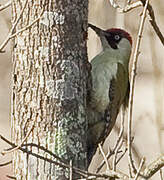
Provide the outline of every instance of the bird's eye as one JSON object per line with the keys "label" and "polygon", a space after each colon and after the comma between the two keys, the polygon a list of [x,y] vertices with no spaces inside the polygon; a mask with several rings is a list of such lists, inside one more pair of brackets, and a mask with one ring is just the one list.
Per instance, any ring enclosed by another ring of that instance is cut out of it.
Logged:
{"label": "bird's eye", "polygon": [[116,35],[114,36],[115,40],[119,40],[120,38],[120,36],[118,35]]}

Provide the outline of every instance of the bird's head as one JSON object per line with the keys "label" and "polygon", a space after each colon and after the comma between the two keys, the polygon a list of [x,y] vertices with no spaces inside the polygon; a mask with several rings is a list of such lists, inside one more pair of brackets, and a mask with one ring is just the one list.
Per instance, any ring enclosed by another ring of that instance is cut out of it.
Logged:
{"label": "bird's head", "polygon": [[93,29],[100,38],[103,48],[104,49],[109,48],[115,51],[120,50],[118,51],[127,52],[125,51],[131,52],[132,43],[132,39],[129,33],[122,29],[116,28],[109,29],[105,30],[103,30],[91,24],[88,25],[88,26]]}

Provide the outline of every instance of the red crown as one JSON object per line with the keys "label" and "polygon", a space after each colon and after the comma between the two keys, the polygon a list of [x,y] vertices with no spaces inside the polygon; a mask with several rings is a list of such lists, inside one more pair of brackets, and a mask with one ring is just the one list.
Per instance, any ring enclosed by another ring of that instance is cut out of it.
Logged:
{"label": "red crown", "polygon": [[132,46],[132,39],[129,33],[122,29],[118,28],[113,28],[105,30],[108,32],[121,34],[122,36],[129,40],[129,41]]}

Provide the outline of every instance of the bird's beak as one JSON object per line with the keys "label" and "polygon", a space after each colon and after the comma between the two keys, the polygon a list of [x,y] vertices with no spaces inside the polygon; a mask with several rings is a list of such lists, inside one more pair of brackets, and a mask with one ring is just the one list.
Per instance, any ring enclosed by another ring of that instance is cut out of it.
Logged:
{"label": "bird's beak", "polygon": [[89,27],[96,32],[97,35],[100,36],[105,35],[107,33],[105,31],[89,23],[88,26]]}

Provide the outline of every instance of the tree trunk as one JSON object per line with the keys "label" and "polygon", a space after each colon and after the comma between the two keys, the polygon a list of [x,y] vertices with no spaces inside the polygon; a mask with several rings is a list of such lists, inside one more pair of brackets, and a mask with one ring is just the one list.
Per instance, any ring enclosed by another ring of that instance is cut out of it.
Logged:
{"label": "tree trunk", "polygon": [[[24,6],[25,7],[15,30],[17,32],[22,28],[27,27],[27,29],[18,34],[14,39],[13,56],[13,80],[12,103],[12,139],[15,144],[19,145],[23,142],[22,148],[30,152],[26,154],[19,150],[13,152],[13,160],[14,172],[17,180],[44,180],[59,179],[61,180],[68,179],[70,175],[69,168],[65,168],[46,161],[46,159],[41,160],[39,156],[57,161],[56,159],[42,149],[41,146],[50,151],[59,157],[68,165],[72,161],[73,166],[86,170],[87,164],[86,134],[87,124],[85,112],[87,67],[87,51],[86,46],[87,28],[88,0],[52,0],[54,1],[42,0],[33,1],[25,0],[12,0],[12,10],[13,14],[12,21],[12,25],[16,22]],[[39,16],[42,12],[42,16],[38,21],[34,22]],[[73,178],[80,176],[73,172]],[[31,155],[35,153],[38,157]]]}

